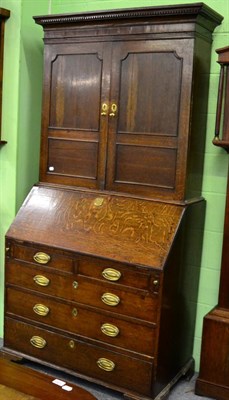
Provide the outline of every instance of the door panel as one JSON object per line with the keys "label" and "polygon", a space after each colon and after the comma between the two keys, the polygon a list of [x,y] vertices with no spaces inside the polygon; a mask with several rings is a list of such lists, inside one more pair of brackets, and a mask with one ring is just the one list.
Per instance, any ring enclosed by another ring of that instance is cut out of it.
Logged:
{"label": "door panel", "polygon": [[106,156],[105,151],[107,139],[107,115],[100,116],[102,104],[109,98],[110,60],[110,46],[102,43],[86,44],[49,45],[46,49],[45,57],[48,73],[45,77],[44,92],[44,104],[45,116],[42,129],[43,135],[41,157],[41,180],[56,183],[102,189],[104,184]]}
{"label": "door panel", "polygon": [[172,199],[180,198],[184,189],[184,171],[186,167],[190,105],[192,67],[190,45],[189,40],[189,55],[186,49],[187,45],[185,40],[179,41],[160,40],[141,42],[128,42],[121,44],[114,44],[112,59],[111,103],[116,103],[118,112],[109,122],[109,131],[107,175],[107,189],[124,191],[152,197],[156,196]]}
{"label": "door panel", "polygon": [[79,130],[88,130],[99,131],[99,121],[98,117],[100,108],[101,86],[102,60],[99,59],[98,53],[93,54],[74,54],[58,55],[55,59],[52,64],[51,93],[50,126],[61,128],[67,128]]}
{"label": "door panel", "polygon": [[[121,72],[120,81],[119,110],[118,133],[144,133],[162,135],[169,136],[167,135],[177,136],[178,122],[178,116],[180,97],[181,75],[182,64],[181,60],[172,52],[149,52],[141,53],[133,52],[128,54],[124,60],[121,60]],[[160,79],[163,74],[163,83]]]}

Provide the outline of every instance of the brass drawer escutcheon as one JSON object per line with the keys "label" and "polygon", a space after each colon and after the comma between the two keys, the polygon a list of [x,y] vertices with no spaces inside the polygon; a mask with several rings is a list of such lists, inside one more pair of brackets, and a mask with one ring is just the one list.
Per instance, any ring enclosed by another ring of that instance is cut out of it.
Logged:
{"label": "brass drawer escutcheon", "polygon": [[120,300],[120,299],[117,295],[110,293],[104,293],[101,298],[101,299],[106,305],[113,306],[117,306],[119,304]]}
{"label": "brass drawer escutcheon", "polygon": [[114,325],[113,325],[109,323],[104,323],[101,327],[101,329],[102,333],[110,337],[114,337],[118,336],[119,332],[119,328]]}
{"label": "brass drawer escutcheon", "polygon": [[93,201],[93,205],[97,207],[98,207],[102,206],[104,202],[104,198],[100,197],[98,197]]}
{"label": "brass drawer escutcheon", "polygon": [[50,280],[46,277],[42,275],[35,275],[33,279],[36,284],[40,286],[48,286],[50,282]]}
{"label": "brass drawer escutcheon", "polygon": [[45,347],[47,343],[46,340],[39,336],[34,336],[30,339],[30,343],[35,347],[41,349]]}
{"label": "brass drawer escutcheon", "polygon": [[121,272],[115,269],[111,268],[107,268],[102,271],[102,275],[106,280],[113,281],[118,281],[121,277]]}
{"label": "brass drawer escutcheon", "polygon": [[78,287],[78,282],[77,281],[73,281],[72,285],[74,289],[77,289]]}
{"label": "brass drawer escutcheon", "polygon": [[70,340],[69,342],[69,346],[72,350],[73,349],[75,348],[75,344],[74,340]]}
{"label": "brass drawer escutcheon", "polygon": [[108,359],[104,358],[99,358],[97,361],[97,363],[98,367],[108,372],[109,372],[113,371],[115,367],[115,363],[112,361]]}
{"label": "brass drawer escutcheon", "polygon": [[33,308],[33,310],[37,315],[42,316],[47,316],[49,312],[50,311],[48,307],[42,304],[35,304]]}
{"label": "brass drawer escutcheon", "polygon": [[72,313],[72,314],[75,318],[78,314],[78,312],[77,308],[73,308]]}
{"label": "brass drawer escutcheon", "polygon": [[50,261],[51,257],[47,254],[43,252],[37,252],[33,257],[34,261],[35,261],[40,264],[46,264]]}

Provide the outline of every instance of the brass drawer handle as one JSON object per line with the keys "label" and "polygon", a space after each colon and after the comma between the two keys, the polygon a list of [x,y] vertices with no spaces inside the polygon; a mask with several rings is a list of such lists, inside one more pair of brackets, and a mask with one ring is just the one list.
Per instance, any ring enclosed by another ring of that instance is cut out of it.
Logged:
{"label": "brass drawer handle", "polygon": [[50,282],[50,281],[47,277],[40,275],[35,275],[33,279],[36,284],[40,286],[48,286]]}
{"label": "brass drawer handle", "polygon": [[45,347],[47,343],[46,340],[39,336],[34,336],[30,339],[30,343],[35,347],[41,349]]}
{"label": "brass drawer handle", "polygon": [[118,336],[119,332],[119,328],[114,325],[113,325],[109,323],[104,323],[101,327],[101,329],[102,333],[110,337],[114,337]]}
{"label": "brass drawer handle", "polygon": [[108,359],[104,358],[99,358],[97,361],[97,363],[98,367],[104,370],[109,372],[113,371],[115,367],[115,363],[112,361]]}
{"label": "brass drawer handle", "polygon": [[46,264],[50,261],[51,257],[47,254],[43,252],[37,252],[33,257],[34,261],[35,261],[40,264]]}
{"label": "brass drawer handle", "polygon": [[120,299],[117,295],[110,293],[104,293],[101,298],[101,299],[106,305],[113,306],[117,306],[119,304],[120,300]]}
{"label": "brass drawer handle", "polygon": [[113,281],[118,281],[121,277],[121,272],[115,269],[111,268],[107,268],[102,271],[102,275],[106,280]]}
{"label": "brass drawer handle", "polygon": [[37,315],[42,316],[47,316],[49,312],[50,311],[48,307],[42,304],[35,304],[33,308],[33,310]]}

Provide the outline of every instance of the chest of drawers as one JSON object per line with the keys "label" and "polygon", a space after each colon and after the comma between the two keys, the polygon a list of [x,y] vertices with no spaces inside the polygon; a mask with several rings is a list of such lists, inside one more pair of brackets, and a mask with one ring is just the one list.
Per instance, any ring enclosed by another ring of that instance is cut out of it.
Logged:
{"label": "chest of drawers", "polygon": [[[186,219],[204,205],[203,200],[188,206],[173,205],[116,195],[44,187],[39,186],[33,188],[7,234],[6,245],[6,259],[5,328],[4,351],[52,365],[82,377],[89,376],[91,380],[100,383],[106,382],[110,387],[123,391],[127,397],[140,395],[146,398],[158,393],[163,382],[190,359],[179,350],[179,338],[185,335],[185,319],[180,320],[181,313],[188,315],[186,304],[181,302],[184,266],[182,259],[185,237],[189,232],[185,227]],[[177,352],[176,360],[171,356],[171,352]],[[173,372],[167,367],[170,362]],[[36,212],[32,206],[37,203]]]}

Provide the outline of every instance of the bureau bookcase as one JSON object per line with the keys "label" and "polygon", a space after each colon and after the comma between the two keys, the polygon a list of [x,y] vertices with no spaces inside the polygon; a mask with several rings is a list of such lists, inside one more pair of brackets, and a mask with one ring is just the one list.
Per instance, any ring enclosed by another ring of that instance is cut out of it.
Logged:
{"label": "bureau bookcase", "polygon": [[6,235],[5,305],[4,352],[8,357],[25,358],[69,372],[74,375],[122,392],[127,399],[162,399],[181,375],[190,374],[193,367],[192,352],[205,203],[201,196],[201,188],[212,30],[222,21],[222,17],[202,3],[184,5],[119,10],[33,17],[36,23],[42,25],[44,32],[44,67],[40,175],[40,182],[33,187]]}

